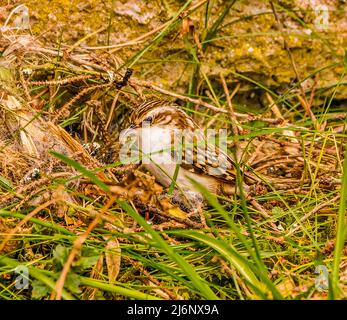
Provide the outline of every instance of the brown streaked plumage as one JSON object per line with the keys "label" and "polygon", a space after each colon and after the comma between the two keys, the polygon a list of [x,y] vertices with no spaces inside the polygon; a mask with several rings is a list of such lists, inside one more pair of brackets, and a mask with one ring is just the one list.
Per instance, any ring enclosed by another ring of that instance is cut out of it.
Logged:
{"label": "brown streaked plumage", "polygon": [[[183,190],[185,195],[191,203],[195,203],[196,198],[202,199],[202,195],[197,190],[190,180],[191,178],[204,186],[211,192],[217,194],[229,194],[234,192],[236,177],[235,166],[233,160],[224,152],[217,147],[206,142],[205,136],[193,119],[189,116],[175,104],[171,102],[159,100],[150,100],[143,103],[134,111],[131,117],[132,124],[129,130],[138,130],[144,123],[152,129],[151,148],[160,146],[162,150],[172,144],[172,139],[169,141],[159,136],[162,134],[161,127],[172,131],[174,136],[180,130],[185,130],[183,136],[183,141],[193,141],[191,149],[182,149],[182,162],[179,169],[176,185],[179,189]],[[148,170],[156,177],[157,181],[165,187],[170,185],[175,172],[176,164],[161,164],[159,169],[157,164],[150,163],[145,165]],[[202,148],[204,148],[204,159],[198,159],[198,155]],[[194,161],[187,161],[187,157]]]}
{"label": "brown streaked plumage", "polygon": [[150,115],[153,119],[153,124],[162,126],[167,125],[173,128],[181,129],[185,129],[185,128],[193,130],[199,127],[195,123],[183,110],[179,109],[177,105],[173,103],[167,101],[159,100],[150,100],[143,103],[132,113],[131,120],[132,124],[136,126],[140,126]]}

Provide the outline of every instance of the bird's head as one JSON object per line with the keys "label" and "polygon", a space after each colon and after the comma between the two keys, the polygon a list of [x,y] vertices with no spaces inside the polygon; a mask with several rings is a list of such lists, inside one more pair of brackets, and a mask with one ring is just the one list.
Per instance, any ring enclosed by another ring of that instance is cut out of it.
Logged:
{"label": "bird's head", "polygon": [[135,129],[136,128],[154,126],[171,129],[187,129],[193,130],[197,128],[197,126],[194,122],[184,111],[179,108],[179,106],[171,102],[159,100],[150,100],[143,103],[134,111],[131,117],[131,127]]}

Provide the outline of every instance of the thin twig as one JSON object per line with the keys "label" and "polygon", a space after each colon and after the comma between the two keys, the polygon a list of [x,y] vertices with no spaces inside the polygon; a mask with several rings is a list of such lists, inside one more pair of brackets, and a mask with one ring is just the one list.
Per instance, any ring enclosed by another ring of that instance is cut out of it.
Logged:
{"label": "thin twig", "polygon": [[16,227],[8,233],[7,234],[5,238],[0,245],[0,252],[2,252],[2,251],[9,240],[16,234],[18,230],[32,218],[38,213],[47,207],[53,204],[58,201],[58,199],[55,199],[48,201],[41,205],[35,209],[16,225]]}
{"label": "thin twig", "polygon": [[283,123],[285,120],[278,107],[275,102],[271,96],[268,92],[266,92],[266,96],[270,103],[270,108],[271,110],[277,118],[279,118]]}
{"label": "thin twig", "polygon": [[107,130],[111,122],[114,111],[117,103],[120,91],[118,91],[113,100],[112,103],[109,113],[109,115],[107,121],[105,125],[105,130]]}
{"label": "thin twig", "polygon": [[283,37],[283,41],[285,49],[288,54],[290,60],[297,80],[299,85],[299,89],[301,94],[301,96],[298,95],[298,98],[307,113],[310,117],[316,129],[317,129],[317,120],[311,109],[311,107],[306,97],[304,88],[303,87],[300,78],[299,73],[294,60],[293,56],[286,40],[285,35],[284,37],[283,25],[279,18],[273,3],[274,2],[270,1],[270,4],[277,23],[280,31]]}
{"label": "thin twig", "polygon": [[297,222],[298,226],[290,230],[286,235],[286,236],[290,236],[291,235],[295,232],[301,228],[301,223],[309,218],[314,214],[319,211],[323,208],[337,202],[340,197],[340,195],[338,195],[333,198],[329,200],[324,202],[317,206],[309,212],[300,218]]}
{"label": "thin twig", "polygon": [[[228,114],[230,112],[225,109],[219,108],[200,99],[196,99],[183,95],[166,90],[159,87],[149,82],[135,79],[134,78],[128,81],[131,83],[129,84],[135,87],[137,86],[144,87],[154,90],[166,95],[185,101],[193,103],[193,104],[202,106],[208,109],[218,113]],[[279,119],[263,118],[262,116],[258,116],[246,113],[242,113],[234,112],[236,117],[240,118],[239,122],[243,121],[253,121],[257,120],[265,122],[272,124],[277,124],[281,121]]]}
{"label": "thin twig", "polygon": [[108,83],[107,84],[97,85],[85,88],[82,90],[75,96],[69,101],[59,109],[59,111],[52,120],[53,123],[56,123],[64,114],[69,112],[70,107],[85,95],[94,90],[103,88],[108,87],[112,84]]}
{"label": "thin twig", "polygon": [[111,206],[115,202],[116,197],[112,196],[108,201],[104,207],[100,210],[94,219],[83,234],[77,238],[74,242],[73,247],[69,255],[58,280],[57,280],[55,288],[51,295],[51,300],[55,299],[60,300],[62,296],[62,292],[67,275],[70,268],[76,256],[79,252],[83,243],[86,241],[89,235],[96,226],[97,226],[101,219],[101,217]]}
{"label": "thin twig", "polygon": [[[235,114],[234,109],[232,103],[232,99],[229,93],[229,92],[225,78],[222,73],[220,73],[220,77],[222,82],[223,87],[226,97],[230,115],[231,121],[232,130],[235,137],[239,135],[238,123]],[[238,154],[239,148],[239,142],[237,138],[234,143],[237,151],[236,154]],[[234,96],[240,87],[240,86],[239,82],[234,90],[233,95]]]}

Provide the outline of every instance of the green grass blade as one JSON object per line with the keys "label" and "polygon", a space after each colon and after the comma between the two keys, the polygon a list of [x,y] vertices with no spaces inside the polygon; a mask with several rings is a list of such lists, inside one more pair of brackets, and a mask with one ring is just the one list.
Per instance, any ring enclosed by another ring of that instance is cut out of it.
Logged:
{"label": "green grass blade", "polygon": [[140,300],[163,300],[159,298],[139,291],[122,287],[122,286],[106,283],[99,280],[89,278],[85,277],[79,277],[79,278],[81,285],[83,285],[87,286],[114,293],[127,297]]}
{"label": "green grass blade", "polygon": [[334,299],[339,296],[339,276],[341,257],[346,237],[344,232],[347,224],[346,221],[346,212],[347,190],[347,145],[346,143],[345,151],[345,155],[343,168],[343,172],[340,202],[338,214],[337,229],[336,240],[334,252],[333,266],[332,271],[330,297]]}
{"label": "green grass blade", "polygon": [[13,192],[14,191],[14,187],[13,187],[12,183],[2,176],[0,174],[0,187],[3,187],[5,190]]}
{"label": "green grass blade", "polygon": [[182,270],[190,279],[195,288],[204,298],[213,300],[217,300],[218,298],[207,284],[195,271],[192,266],[188,263],[168,245],[164,239],[137,213],[127,202],[121,200],[117,200],[118,204],[135,220],[143,227],[146,232],[151,235],[157,247],[164,251]]}
{"label": "green grass blade", "polygon": [[[75,236],[75,234],[64,228],[59,225],[42,220],[33,217],[28,221],[30,221],[38,225],[40,225],[44,227],[50,228],[62,234],[73,236]],[[3,217],[11,217],[20,219],[24,219],[27,215],[15,212],[12,212],[4,210],[0,210],[0,216]]]}
{"label": "green grass blade", "polygon": [[[28,268],[30,278],[34,278],[40,281],[53,290],[55,289],[55,280],[54,280],[50,277],[46,276],[43,271],[37,268],[35,268],[29,265],[25,265],[26,264],[23,262],[19,262],[16,260],[3,256],[0,255],[0,265],[4,265],[9,266],[9,267],[14,269],[18,266],[22,266],[24,265]],[[65,290],[63,288],[62,293],[62,297],[67,300],[75,300],[75,298],[69,293]]]}
{"label": "green grass blade", "polygon": [[186,1],[186,2],[182,7],[175,15],[171,20],[169,24],[155,37],[151,43],[144,48],[138,52],[132,57],[125,62],[121,67],[123,67],[127,65],[129,68],[133,67],[138,60],[148,51],[154,46],[161,41],[161,39],[173,29],[179,21],[179,17],[182,12],[187,8],[192,1],[193,0],[188,0],[190,1]]}
{"label": "green grass blade", "polygon": [[227,244],[222,241],[218,240],[199,232],[191,230],[179,230],[181,231],[169,232],[181,236],[185,236],[192,239],[202,242],[206,244],[217,251],[233,265],[239,272],[253,287],[257,288],[259,292],[264,292],[265,286],[259,280],[248,265],[249,261],[243,257],[229,244]]}
{"label": "green grass blade", "polygon": [[75,161],[64,155],[54,151],[49,151],[50,154],[67,164],[74,168],[78,171],[83,175],[88,178],[105,192],[109,192],[109,187],[103,182],[99,179],[98,179],[96,175],[80,164],[79,162]]}
{"label": "green grass blade", "polygon": [[237,228],[228,214],[220,204],[215,196],[210,193],[205,187],[195,181],[191,179],[191,181],[196,187],[204,196],[207,201],[221,214],[232,230],[242,242],[245,246],[250,255],[256,264],[258,268],[257,267],[257,272],[260,279],[265,283],[275,299],[282,299],[282,296],[275,286],[268,277],[266,268],[262,260],[259,260],[258,256],[245,238],[242,234]]}
{"label": "green grass blade", "polygon": [[236,1],[237,0],[229,0],[228,3],[223,10],[221,14],[216,20],[213,24],[209,31],[208,31],[206,36],[204,40],[203,46],[203,50],[205,50],[207,45],[208,45],[208,41],[214,38],[217,32],[219,27],[232,7]]}
{"label": "green grass blade", "polygon": [[180,165],[181,164],[177,163],[175,169],[173,177],[171,183],[169,187],[168,193],[170,196],[173,192],[176,185],[176,183],[180,167]]}

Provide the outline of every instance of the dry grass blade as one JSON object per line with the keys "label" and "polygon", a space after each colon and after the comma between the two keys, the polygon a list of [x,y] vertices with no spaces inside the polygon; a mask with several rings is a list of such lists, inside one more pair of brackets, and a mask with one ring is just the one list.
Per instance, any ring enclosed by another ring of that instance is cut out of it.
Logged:
{"label": "dry grass blade", "polygon": [[41,205],[35,209],[25,217],[22,221],[17,224],[15,228],[8,233],[7,234],[2,242],[1,241],[0,248],[0,252],[2,252],[6,245],[11,239],[18,231],[24,225],[32,218],[44,209],[58,201],[58,199],[53,199]]}
{"label": "dry grass blade", "polygon": [[109,281],[110,283],[114,283],[116,281],[120,271],[121,259],[121,249],[119,243],[117,239],[108,240],[105,250],[106,265],[107,265]]}
{"label": "dry grass blade", "polygon": [[79,252],[83,243],[84,243],[89,235],[101,220],[101,215],[105,213],[115,201],[115,197],[111,197],[108,201],[106,205],[100,210],[94,219],[90,224],[84,233],[75,240],[71,251],[66,262],[65,263],[60,276],[56,283],[55,289],[51,294],[51,300],[60,300],[62,296],[62,292],[67,275],[72,264],[76,256]]}

